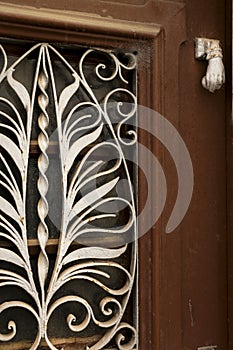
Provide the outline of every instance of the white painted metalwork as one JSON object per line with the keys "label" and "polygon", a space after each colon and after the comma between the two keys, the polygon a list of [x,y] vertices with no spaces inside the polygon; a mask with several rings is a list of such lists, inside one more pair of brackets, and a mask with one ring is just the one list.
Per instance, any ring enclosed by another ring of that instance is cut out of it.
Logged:
{"label": "white painted metalwork", "polygon": [[195,38],[195,58],[201,60],[207,60],[208,64],[206,74],[202,79],[202,86],[209,91],[213,93],[221,88],[225,82],[225,70],[223,62],[223,56],[222,51],[219,40],[214,39],[202,38]]}
{"label": "white painted metalwork", "polygon": [[[32,301],[28,303],[17,299],[3,302],[0,306],[0,317],[5,311],[16,307],[26,309],[36,319],[38,326],[37,336],[29,349],[36,350],[43,338],[50,349],[57,349],[50,338],[48,332],[49,321],[56,309],[70,302],[74,302],[82,306],[85,311],[85,316],[81,321],[75,311],[67,316],[67,325],[76,338],[79,333],[88,329],[91,323],[105,330],[96,342],[85,347],[92,350],[107,349],[109,342],[115,340],[115,349],[128,350],[137,349],[137,331],[134,324],[130,325],[123,318],[135,279],[135,273],[137,249],[136,240],[136,218],[132,183],[122,147],[136,143],[136,134],[134,130],[127,132],[134,138],[127,142],[120,135],[124,123],[136,113],[136,96],[126,87],[128,82],[124,77],[124,71],[136,69],[135,56],[127,53],[129,65],[121,63],[114,53],[102,51],[115,63],[111,76],[102,75],[107,66],[99,62],[95,71],[98,79],[105,83],[117,78],[123,83],[124,87],[115,88],[107,93],[101,105],[85,76],[84,63],[89,54],[93,55],[96,51],[88,49],[81,57],[77,72],[73,67],[52,45],[42,43],[34,46],[12,64],[8,65],[7,56],[2,46],[3,66],[0,76],[0,83],[7,82],[23,107],[26,118],[26,123],[17,106],[10,99],[0,96],[0,103],[6,106],[6,110],[0,110],[1,129],[0,146],[5,151],[0,153],[0,160],[3,166],[0,172],[0,184],[10,196],[0,196],[0,237],[14,245],[15,249],[0,247],[0,260],[9,264],[9,268],[0,268],[0,287],[9,286],[19,287],[29,295]],[[49,165],[48,152],[49,140],[47,128],[53,116],[49,114],[48,107],[53,102],[57,127],[62,179],[62,216],[59,241],[55,264],[51,266],[46,249],[49,237],[49,230],[45,219],[49,216],[48,190],[49,186],[47,172]],[[39,194],[38,211],[39,223],[37,234],[40,250],[37,266],[37,272],[32,271],[31,259],[29,255],[26,206],[30,143],[33,117],[35,112],[36,96],[38,96],[38,106],[39,110],[38,123],[40,131],[38,137],[38,145],[41,153],[38,160],[39,177],[37,186]],[[134,231],[131,252],[131,263],[128,271],[117,259],[127,251],[129,245],[123,240],[111,247],[104,243],[80,247],[74,250],[69,250],[73,242],[86,236],[101,233],[119,239],[133,229]],[[98,305],[93,305],[79,293],[60,295],[59,291],[69,282],[84,280],[106,293]],[[116,217],[116,213],[108,211],[98,211],[102,207],[111,206],[114,202],[125,205],[130,214],[127,222],[118,227],[106,228],[97,225],[100,220]],[[19,65],[33,52],[38,52],[31,92],[15,76]],[[109,115],[108,105],[114,94],[128,95],[132,103],[131,111],[126,113],[121,110],[122,101],[117,102],[117,110],[121,118],[115,131]],[[51,55],[56,56],[74,81],[58,91],[55,74]],[[131,200],[117,196],[114,191],[120,180],[119,174],[114,176],[120,168],[124,169],[129,185]],[[115,154],[115,163],[104,170],[96,171],[105,163],[101,160],[89,162],[94,153],[101,150],[105,152],[107,146],[109,152]],[[11,318],[8,322],[8,332],[0,334],[0,341],[5,342],[12,341],[17,334],[17,323]],[[67,110],[68,105],[79,89],[83,89],[90,98],[74,104]],[[101,178],[105,180],[102,184],[81,196],[76,196],[90,183]],[[125,275],[125,280],[113,288],[111,281],[113,270]],[[103,139],[103,132],[106,125],[111,135],[109,140]],[[130,332],[131,336],[126,342],[123,330]],[[100,320],[95,311],[97,306],[102,316]],[[96,113],[91,115],[86,112],[89,107]],[[52,102],[48,94],[48,85],[53,96]],[[7,130],[16,136],[11,139],[7,132]],[[12,162],[14,169],[18,168],[18,176],[12,169]],[[25,273],[19,274],[18,268],[23,269]],[[36,274],[40,285],[36,281]],[[51,267],[52,273],[48,272]]]}
{"label": "white painted metalwork", "polygon": [[[38,144],[41,151],[38,161],[38,167],[40,175],[38,181],[38,189],[40,194],[40,198],[38,204],[38,213],[40,221],[38,228],[38,240],[40,245],[41,251],[39,255],[38,264],[38,273],[41,290],[43,310],[45,306],[45,282],[48,274],[49,264],[49,260],[46,251],[46,244],[48,240],[49,235],[48,228],[46,224],[45,219],[48,214],[48,203],[46,199],[46,195],[48,191],[48,180],[46,176],[46,172],[48,168],[49,164],[49,160],[48,156],[46,152],[48,148],[49,144],[49,138],[46,132],[49,122],[49,117],[46,111],[46,107],[48,106],[49,100],[46,90],[48,83],[48,75],[46,67],[45,58],[45,49],[43,46],[42,51],[42,69],[38,79],[38,83],[41,93],[38,98],[39,106],[41,110],[41,114],[39,115],[38,122],[41,132],[38,137]],[[42,336],[44,336],[44,331],[42,328]]]}

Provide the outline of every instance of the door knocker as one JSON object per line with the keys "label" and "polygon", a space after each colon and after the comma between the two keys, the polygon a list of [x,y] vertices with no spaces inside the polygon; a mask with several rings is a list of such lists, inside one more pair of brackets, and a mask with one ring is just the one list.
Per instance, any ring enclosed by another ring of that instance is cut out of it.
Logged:
{"label": "door knocker", "polygon": [[220,89],[225,82],[225,71],[223,62],[222,57],[223,59],[222,51],[219,40],[203,38],[195,38],[195,58],[201,60],[207,60],[208,64],[206,74],[202,79],[202,86],[206,89],[212,93]]}

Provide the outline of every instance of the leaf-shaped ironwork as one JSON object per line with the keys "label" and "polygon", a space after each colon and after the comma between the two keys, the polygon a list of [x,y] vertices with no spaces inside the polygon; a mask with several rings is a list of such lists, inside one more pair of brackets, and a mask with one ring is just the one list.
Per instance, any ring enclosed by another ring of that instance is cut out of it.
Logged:
{"label": "leaf-shaped ironwork", "polygon": [[[24,300],[3,301],[0,307],[0,315],[12,308],[23,308],[33,316],[38,326],[37,334],[30,349],[37,349],[43,338],[50,349],[57,349],[50,338],[49,323],[58,309],[69,303],[74,303],[83,307],[85,311],[85,317],[80,321],[74,312],[67,315],[66,320],[68,329],[76,334],[86,332],[92,323],[98,328],[105,330],[96,342],[86,345],[86,349],[98,350],[104,348],[116,336],[115,346],[119,349],[135,349],[136,329],[122,322],[134,282],[136,262],[136,242],[130,249],[122,236],[132,229],[136,236],[135,210],[132,185],[129,185],[131,199],[120,198],[117,194],[117,186],[121,178],[120,168],[130,184],[131,179],[121,146],[124,142],[120,134],[123,123],[136,114],[136,98],[127,86],[128,82],[124,72],[135,69],[136,63],[133,54],[126,54],[129,64],[122,63],[113,52],[94,50],[86,50],[80,59],[77,71],[52,45],[42,43],[34,46],[8,67],[7,55],[1,45],[0,48],[4,61],[0,75],[0,82],[7,84],[13,93],[13,98],[0,96],[0,142],[1,154],[0,185],[4,190],[0,198],[0,238],[8,242],[10,246],[0,248],[0,260],[7,264],[0,271],[0,288],[13,287],[22,289],[30,297]],[[62,217],[60,227],[59,241],[54,266],[50,261],[46,250],[50,232],[47,223],[47,217],[51,215],[50,211],[51,204],[48,197],[50,183],[48,150],[49,146],[49,123],[54,117],[49,113],[51,104],[55,115],[61,170]],[[39,221],[37,235],[40,250],[36,271],[32,267],[32,261],[29,254],[27,223],[27,187],[32,126],[36,114],[38,120],[39,132],[37,136],[40,153],[38,160],[38,217]],[[107,92],[100,102],[85,76],[84,62],[89,56],[97,53],[107,57],[112,63],[112,72],[107,75],[102,74],[107,67],[105,63],[98,63],[95,69],[96,77],[105,84],[115,79],[124,86]],[[133,102],[133,109],[127,115],[121,111],[119,101],[117,108],[122,119],[115,130],[108,112],[107,103],[116,94],[127,94]],[[30,90],[17,76],[18,66],[32,54],[37,57]],[[76,283],[76,294],[70,295],[65,287],[76,281],[87,283],[90,289],[98,290],[101,299],[95,305],[79,291]],[[58,61],[70,79],[70,83],[58,89],[54,59]],[[9,320],[6,333],[0,334],[0,342],[12,341],[17,334],[17,326],[15,320]],[[128,218],[123,220],[119,225],[111,224],[111,220],[119,219],[112,208],[113,203],[127,209]],[[127,345],[121,345],[123,339],[116,335],[123,327],[130,328],[133,334],[132,340]],[[100,241],[97,235],[103,235],[116,239],[117,243],[112,246]],[[131,262],[128,267],[121,264],[121,258],[128,250],[131,255]],[[113,157],[106,160],[94,158],[97,153],[105,154],[106,150]],[[109,227],[101,227],[102,219],[110,221]],[[85,246],[77,246],[77,240],[85,241]],[[121,277],[116,285],[112,282],[119,274]],[[88,189],[94,183],[99,182],[96,188]],[[80,101],[79,93],[87,98]],[[92,243],[87,244],[89,238]]]}

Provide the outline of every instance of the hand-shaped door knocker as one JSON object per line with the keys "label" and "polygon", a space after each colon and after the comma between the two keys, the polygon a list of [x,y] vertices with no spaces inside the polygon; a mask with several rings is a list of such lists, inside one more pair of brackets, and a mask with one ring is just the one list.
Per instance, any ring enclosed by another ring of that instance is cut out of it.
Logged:
{"label": "hand-shaped door knocker", "polygon": [[214,92],[220,89],[225,82],[225,72],[224,65],[222,59],[223,58],[222,51],[219,40],[203,38],[195,38],[195,58],[201,60],[208,60],[208,65],[207,69],[206,74],[202,79],[202,86],[206,89],[213,93]]}

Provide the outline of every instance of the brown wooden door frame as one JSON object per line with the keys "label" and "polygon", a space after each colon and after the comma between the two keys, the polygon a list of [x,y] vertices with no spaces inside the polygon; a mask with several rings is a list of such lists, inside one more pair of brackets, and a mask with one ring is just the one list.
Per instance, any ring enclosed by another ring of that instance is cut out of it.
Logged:
{"label": "brown wooden door frame", "polygon": [[[163,30],[160,25],[140,23],[134,24],[134,31],[131,30],[131,23],[124,21],[113,21],[109,19],[103,19],[85,16],[81,14],[60,12],[49,10],[41,10],[39,14],[37,10],[29,8],[24,8],[0,4],[1,17],[0,24],[0,35],[8,38],[55,42],[64,42],[115,49],[119,47],[133,51],[138,48],[138,58],[140,62],[148,62],[148,67],[139,63],[138,75],[142,88],[139,94],[139,103],[145,106],[152,107],[157,110],[161,108],[162,104],[162,82],[163,63],[162,59],[163,55]],[[159,327],[158,316],[154,314],[155,304],[159,305],[159,286],[153,280],[155,274],[154,269],[154,265],[156,260],[157,271],[159,271],[159,254],[153,254],[152,245],[159,251],[158,235],[154,240],[154,232],[147,235],[140,245],[140,259],[143,263],[140,266],[140,290],[139,305],[143,305],[140,315],[140,349],[154,349],[154,341],[158,342],[159,338]],[[149,147],[151,147],[149,139],[146,135],[143,142]],[[157,57],[153,60],[148,60],[147,55]],[[156,338],[154,332],[154,320],[156,319]],[[148,90],[154,91],[154,93],[147,93]],[[156,103],[153,97],[156,92]],[[140,46],[146,49],[140,51]],[[149,274],[144,274],[146,269]],[[146,290],[143,285],[147,285]]]}
{"label": "brown wooden door frame", "polygon": [[[0,2],[0,35],[24,39],[63,41],[95,46],[113,47],[117,45],[129,46],[136,42],[147,47],[151,58],[148,69],[140,72],[140,81],[145,87],[138,103],[160,112],[179,130],[187,145],[194,163],[195,185],[193,201],[182,225],[171,235],[165,235],[165,227],[177,194],[177,183],[175,169],[171,167],[171,160],[162,146],[157,141],[141,135],[143,142],[154,151],[168,172],[169,195],[164,213],[155,227],[140,240],[140,260],[144,262],[140,266],[140,278],[141,336],[140,350],[185,350],[216,343],[221,350],[227,349],[227,280],[226,199],[226,160],[225,156],[226,130],[230,130],[230,121],[227,128],[224,119],[225,94],[224,89],[213,96],[201,88],[200,80],[205,71],[205,65],[195,61],[193,41],[196,36],[207,36],[216,37],[225,43],[225,19],[228,18],[227,31],[230,21],[225,11],[230,8],[230,0],[223,4],[222,0],[187,0],[186,4],[179,2],[148,0],[145,6],[124,5],[124,12],[121,4],[105,2],[106,15],[114,15],[117,20],[79,13],[74,11],[91,12],[94,2],[96,12],[101,13],[103,2],[97,0],[83,1],[69,3],[69,11],[65,12],[64,0],[44,2],[41,11],[31,8],[8,5],[8,1]],[[232,172],[231,131],[229,131],[229,192],[232,193]],[[232,250],[229,248],[229,274],[232,286]],[[231,231],[233,227],[229,220],[228,247],[233,247]],[[23,4],[34,6],[34,0],[24,0]],[[232,213],[232,198],[230,194],[229,209]],[[232,315],[232,300],[230,297],[230,311],[228,316]],[[49,6],[56,8],[56,12],[45,8]],[[220,299],[219,306],[211,305]],[[191,310],[194,324],[191,322]],[[231,97],[227,96],[228,105]],[[157,190],[155,186],[152,196]],[[220,238],[218,232],[223,232]],[[17,0],[10,1],[18,4]],[[230,328],[232,334],[232,322]]]}
{"label": "brown wooden door frame", "polygon": [[[36,9],[0,4],[1,15],[0,28],[0,35],[14,38],[39,40],[58,41],[110,48],[120,46],[125,48],[137,45],[141,63],[147,62],[147,66],[139,63],[139,104],[148,107],[163,114],[172,115],[174,125],[178,119],[179,105],[178,101],[179,97],[177,81],[179,64],[179,47],[184,38],[184,17],[183,4],[162,4],[163,11],[159,16],[160,20],[165,26],[147,23],[133,23],[134,28],[132,32],[132,21],[121,21],[84,15],[70,12],[41,9],[39,13]],[[167,243],[162,243],[166,224],[164,218],[140,240],[139,255],[139,275],[140,339],[140,349],[161,349],[166,346],[167,341],[162,334],[166,330],[168,337],[173,339],[172,343],[178,348],[181,344],[180,332],[181,322],[180,304],[176,302],[169,308],[171,297],[176,298],[177,294],[175,288],[172,296],[170,292],[170,284],[176,285],[177,276],[181,270],[180,261],[175,261],[169,270],[164,266],[165,256],[170,254],[170,248],[161,255],[161,247]],[[164,149],[157,141],[142,132],[140,136],[142,142],[157,155],[165,167]],[[170,191],[171,205],[167,207],[166,217],[174,204],[176,194],[172,173],[170,173]],[[152,199],[152,203],[156,203],[156,194],[159,189],[155,186],[150,192]],[[165,92],[164,69],[166,64],[166,74],[169,78],[170,83]],[[172,92],[174,106],[165,103]],[[179,233],[173,243],[180,245]],[[174,319],[169,326],[168,318]],[[144,202],[144,198],[140,194],[140,201]],[[179,294],[180,288],[176,286],[178,291]],[[169,271],[169,277],[165,271]],[[146,10],[146,14],[151,12]]]}

